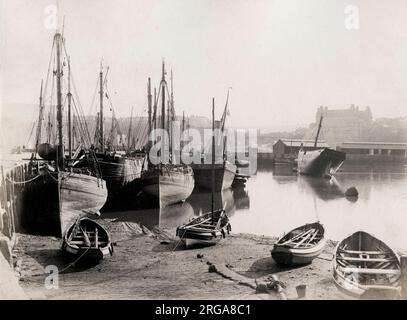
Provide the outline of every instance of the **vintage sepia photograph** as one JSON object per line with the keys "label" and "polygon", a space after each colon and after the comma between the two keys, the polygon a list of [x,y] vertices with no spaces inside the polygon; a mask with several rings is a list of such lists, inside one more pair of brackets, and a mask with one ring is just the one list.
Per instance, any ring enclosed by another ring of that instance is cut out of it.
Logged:
{"label": "vintage sepia photograph", "polygon": [[[360,0],[36,0],[0,0],[0,300],[153,300],[158,306],[150,309],[155,320],[171,316],[194,318],[205,315],[253,315],[256,300],[407,300],[407,2],[403,0],[378,1]],[[200,308],[190,308],[180,300],[200,300]]]}

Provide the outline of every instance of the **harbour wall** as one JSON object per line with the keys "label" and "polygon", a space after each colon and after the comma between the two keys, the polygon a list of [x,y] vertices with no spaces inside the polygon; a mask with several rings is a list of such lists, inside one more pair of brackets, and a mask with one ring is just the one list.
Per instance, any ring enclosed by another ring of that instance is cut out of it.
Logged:
{"label": "harbour wall", "polygon": [[22,195],[24,184],[19,182],[24,181],[28,174],[28,169],[27,165],[18,165],[5,171],[2,165],[0,168],[0,300],[7,299],[27,299],[27,297],[18,283],[18,279],[14,271],[15,260],[12,251],[17,239],[16,232],[20,230],[20,216],[22,201]]}

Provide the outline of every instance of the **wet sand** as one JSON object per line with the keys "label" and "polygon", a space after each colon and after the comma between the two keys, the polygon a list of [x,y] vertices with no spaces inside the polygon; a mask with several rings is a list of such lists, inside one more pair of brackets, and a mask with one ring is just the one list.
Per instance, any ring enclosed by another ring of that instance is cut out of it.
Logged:
{"label": "wet sand", "polygon": [[[209,272],[209,264],[226,265],[231,270],[250,279],[261,279],[274,273],[286,287],[286,294],[289,299],[297,299],[296,286],[307,284],[307,299],[343,299],[333,282],[331,262],[333,243],[329,242],[324,251],[311,265],[292,269],[279,267],[271,258],[270,251],[276,239],[248,234],[232,234],[215,246],[185,250],[174,236],[174,230],[147,229],[136,224],[104,219],[98,221],[107,228],[115,245],[113,256],[109,256],[96,266],[80,269],[74,266],[70,266],[60,253],[61,239],[20,234],[14,251],[20,261],[20,283],[26,293],[34,299],[280,299],[276,293],[258,293],[251,287],[226,278],[215,272]],[[44,283],[48,274],[43,273],[46,265],[56,265],[59,271],[58,289],[46,289]]]}

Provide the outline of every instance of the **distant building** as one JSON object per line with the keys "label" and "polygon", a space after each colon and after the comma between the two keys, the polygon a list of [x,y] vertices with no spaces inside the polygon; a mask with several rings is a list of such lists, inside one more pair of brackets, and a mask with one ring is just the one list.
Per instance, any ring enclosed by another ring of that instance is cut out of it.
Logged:
{"label": "distant building", "polygon": [[311,139],[315,138],[311,135],[316,135],[316,130],[322,114],[323,118],[320,136],[320,138],[324,139],[332,148],[336,148],[340,144],[345,141],[361,141],[363,132],[372,125],[372,114],[369,106],[364,109],[366,110],[360,110],[358,106],[351,105],[349,109],[328,109],[328,107],[322,106],[317,109],[315,119],[315,123],[311,125],[312,130],[310,132],[307,136],[307,138]]}
{"label": "distant building", "polygon": [[[286,139],[279,139],[273,146],[273,153],[276,160],[294,157],[296,158],[301,147],[306,151],[315,149],[314,146],[315,140],[308,140]],[[325,148],[329,147],[327,143],[323,140],[319,140],[316,148]]]}
{"label": "distant building", "polygon": [[407,143],[398,143],[376,142],[345,142],[336,148],[341,151],[346,152],[346,160],[349,161],[355,160],[355,161],[367,163],[372,162],[407,162]]}

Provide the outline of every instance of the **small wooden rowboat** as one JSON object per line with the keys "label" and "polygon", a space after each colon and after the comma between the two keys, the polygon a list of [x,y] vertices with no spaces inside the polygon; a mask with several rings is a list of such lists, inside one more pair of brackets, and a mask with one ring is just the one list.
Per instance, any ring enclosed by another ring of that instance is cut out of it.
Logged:
{"label": "small wooden rowboat", "polygon": [[326,243],[326,239],[324,237],[324,229],[322,224],[318,223],[306,224],[291,231],[287,234],[281,237],[275,244],[271,252],[272,257],[278,264],[287,265],[299,265],[308,264],[322,252]]}
{"label": "small wooden rowboat", "polygon": [[231,227],[228,216],[227,216],[224,208],[213,212],[209,212],[191,220],[191,221],[186,224],[179,226],[176,231],[176,234],[185,245],[186,247],[193,246],[213,245],[217,243],[228,234],[230,233]]}
{"label": "small wooden rowboat", "polygon": [[63,238],[62,250],[72,258],[77,259],[80,261],[90,261],[97,262],[104,258],[104,256],[113,254],[113,247],[108,233],[101,225],[90,219],[85,217],[76,219],[78,220],[70,227],[68,229]]}
{"label": "small wooden rowboat", "polygon": [[400,290],[399,280],[401,275],[400,262],[399,256],[389,247],[380,240],[367,233],[360,230],[338,243],[333,253],[333,276],[336,286],[343,292],[349,295],[360,298],[368,297],[394,298],[398,297]]}

